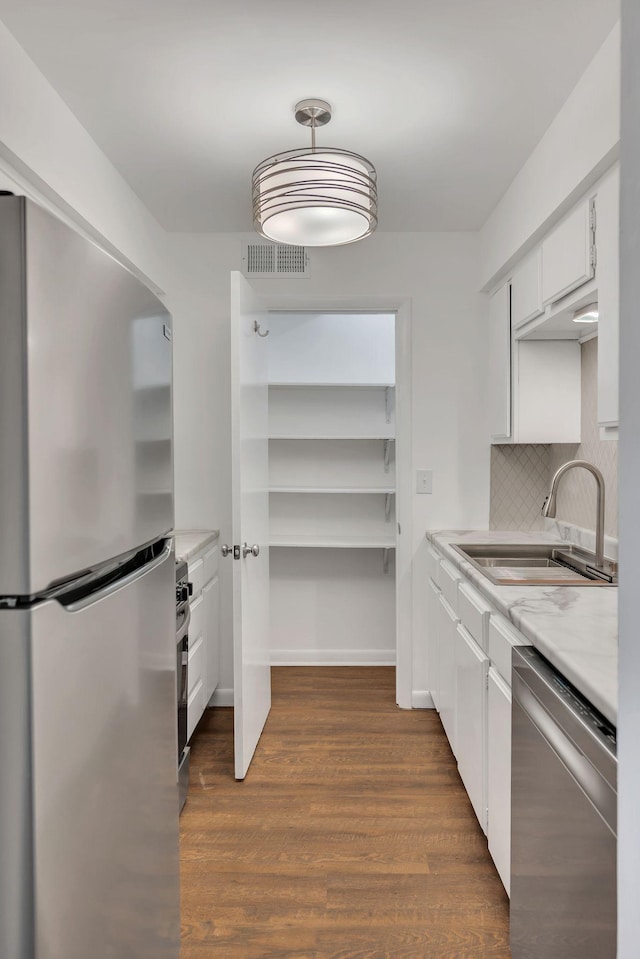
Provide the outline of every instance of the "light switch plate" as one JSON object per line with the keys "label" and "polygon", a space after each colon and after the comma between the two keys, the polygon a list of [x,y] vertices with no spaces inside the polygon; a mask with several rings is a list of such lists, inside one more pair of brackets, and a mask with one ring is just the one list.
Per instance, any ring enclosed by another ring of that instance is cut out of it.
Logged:
{"label": "light switch plate", "polygon": [[433,474],[431,470],[421,469],[416,471],[416,492],[419,494],[432,494]]}

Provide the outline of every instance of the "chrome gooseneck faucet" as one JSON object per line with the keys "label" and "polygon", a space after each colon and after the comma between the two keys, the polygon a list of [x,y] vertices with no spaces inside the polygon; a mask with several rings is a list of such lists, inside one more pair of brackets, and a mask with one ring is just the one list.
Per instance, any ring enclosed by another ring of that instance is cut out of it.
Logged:
{"label": "chrome gooseneck faucet", "polygon": [[602,569],[604,563],[604,520],[605,498],[605,487],[603,475],[598,468],[586,461],[580,460],[574,460],[566,463],[558,469],[553,477],[549,494],[542,507],[542,513],[545,517],[554,518],[556,514],[557,488],[559,481],[564,474],[575,467],[581,467],[592,473],[597,483],[597,495],[596,510],[597,514],[596,527],[595,566]]}

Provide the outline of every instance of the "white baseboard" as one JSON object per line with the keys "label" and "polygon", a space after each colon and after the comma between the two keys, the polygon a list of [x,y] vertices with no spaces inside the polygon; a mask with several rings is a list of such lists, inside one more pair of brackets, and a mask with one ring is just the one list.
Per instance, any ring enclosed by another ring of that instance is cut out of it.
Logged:
{"label": "white baseboard", "polygon": [[395,665],[395,650],[345,650],[341,649],[333,650],[293,650],[271,649],[271,664],[286,666],[357,666],[361,665],[376,666],[382,666]]}
{"label": "white baseboard", "polygon": [[428,690],[413,690],[411,700],[412,708],[419,709],[431,709],[435,708],[431,694]]}
{"label": "white baseboard", "polygon": [[209,703],[209,706],[214,707],[226,707],[234,705],[234,690],[231,688],[226,689],[216,688],[212,697]]}

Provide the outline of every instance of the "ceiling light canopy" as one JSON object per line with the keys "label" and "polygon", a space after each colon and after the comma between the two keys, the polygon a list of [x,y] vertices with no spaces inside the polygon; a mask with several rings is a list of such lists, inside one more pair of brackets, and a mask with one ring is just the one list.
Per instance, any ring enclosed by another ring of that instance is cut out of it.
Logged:
{"label": "ceiling light canopy", "polygon": [[309,246],[332,246],[350,243],[368,236],[377,227],[377,189],[375,168],[366,158],[351,152],[335,148],[316,148],[315,137],[316,127],[325,125],[331,118],[331,105],[322,100],[306,99],[295,105],[295,117],[298,122],[311,128],[311,147],[279,153],[264,160],[255,168],[252,179],[253,220],[256,231],[268,239],[282,243]]}

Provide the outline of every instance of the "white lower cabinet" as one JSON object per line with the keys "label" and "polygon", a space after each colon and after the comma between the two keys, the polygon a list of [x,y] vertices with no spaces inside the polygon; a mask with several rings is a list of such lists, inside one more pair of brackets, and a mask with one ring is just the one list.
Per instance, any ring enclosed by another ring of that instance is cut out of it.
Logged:
{"label": "white lower cabinet", "polygon": [[527,644],[525,637],[483,597],[458,569],[432,549],[429,566],[427,610],[429,688],[453,753],[457,760],[459,773],[479,822],[487,837],[489,851],[508,895],[510,874],[511,728],[511,655],[514,646]]}
{"label": "white lower cabinet", "polygon": [[489,850],[506,891],[510,893],[510,843],[511,797],[511,690],[493,666],[488,674],[487,731],[487,770],[488,842]]}
{"label": "white lower cabinet", "polygon": [[486,755],[487,677],[490,659],[462,625],[458,624],[456,632],[455,653],[455,708],[456,754],[460,774],[481,827],[486,834],[487,828],[486,771]]}
{"label": "white lower cabinet", "polygon": [[459,620],[456,614],[442,594],[439,598],[438,647],[437,653],[438,661],[438,681],[440,705],[440,718],[453,753],[457,756],[456,706],[456,633]]}
{"label": "white lower cabinet", "polygon": [[217,575],[205,585],[202,593],[204,610],[205,632],[204,682],[205,700],[207,704],[218,685],[220,668],[219,664],[220,656],[218,631],[219,615],[219,579]]}
{"label": "white lower cabinet", "polygon": [[218,546],[210,544],[188,559],[188,577],[193,590],[190,602],[190,621],[188,635],[188,691],[187,714],[187,739],[190,739],[214,692],[219,680],[220,635],[219,610]]}
{"label": "white lower cabinet", "polygon": [[439,678],[439,627],[440,613],[439,600],[441,593],[437,585],[430,579],[428,584],[427,603],[427,665],[428,685],[435,708],[440,711]]}

